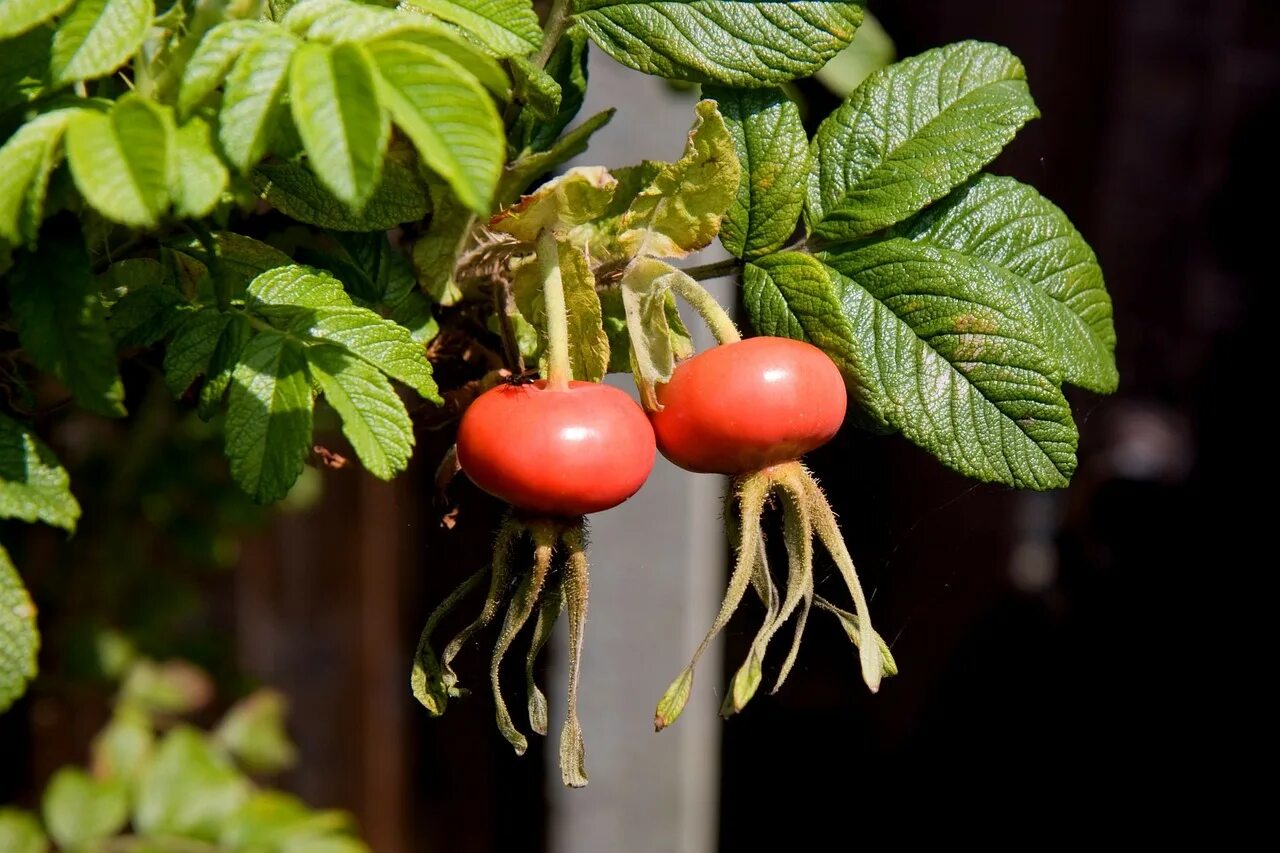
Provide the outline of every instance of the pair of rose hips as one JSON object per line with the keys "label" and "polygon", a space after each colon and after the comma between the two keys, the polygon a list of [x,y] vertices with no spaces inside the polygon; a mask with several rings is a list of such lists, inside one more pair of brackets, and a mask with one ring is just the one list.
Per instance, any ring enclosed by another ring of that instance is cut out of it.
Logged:
{"label": "pair of rose hips", "polygon": [[846,389],[838,369],[822,351],[807,343],[784,338],[756,337],[711,348],[678,364],[670,382],[659,386],[658,399],[663,409],[646,414],[626,393],[608,385],[575,381],[564,391],[547,390],[545,380],[528,385],[501,385],[483,394],[467,409],[458,432],[457,451],[460,467],[481,489],[529,513],[572,518],[613,508],[637,493],[654,465],[655,446],[673,463],[692,472],[739,475],[793,460],[831,440],[842,424],[846,410]]}

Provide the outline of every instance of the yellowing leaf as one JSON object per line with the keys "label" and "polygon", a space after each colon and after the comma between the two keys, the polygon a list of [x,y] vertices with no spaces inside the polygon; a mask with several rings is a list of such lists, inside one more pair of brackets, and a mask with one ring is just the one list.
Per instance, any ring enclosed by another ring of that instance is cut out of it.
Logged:
{"label": "yellowing leaf", "polygon": [[522,241],[533,242],[544,229],[559,230],[589,221],[603,214],[612,198],[617,182],[604,167],[581,167],[570,170],[563,175],[545,184],[534,193],[523,197],[518,203],[494,216],[489,225],[492,230],[511,235]]}
{"label": "yellowing leaf", "polygon": [[629,255],[660,257],[683,257],[710,244],[718,233],[723,215],[736,197],[741,169],[733,140],[714,101],[703,100],[696,107],[697,117],[681,159],[662,168],[650,185],[640,192],[622,220],[621,246]]}

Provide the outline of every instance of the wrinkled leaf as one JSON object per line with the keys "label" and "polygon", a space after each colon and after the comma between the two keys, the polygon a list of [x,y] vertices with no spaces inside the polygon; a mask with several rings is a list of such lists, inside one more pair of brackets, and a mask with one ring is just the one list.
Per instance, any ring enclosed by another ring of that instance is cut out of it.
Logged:
{"label": "wrinkled leaf", "polygon": [[489,222],[490,230],[508,234],[524,242],[533,242],[544,229],[562,231],[600,216],[607,208],[612,198],[617,182],[604,167],[577,167],[541,186],[532,194],[522,197],[519,202],[495,215]]}
{"label": "wrinkled leaf", "polygon": [[355,450],[365,468],[380,479],[389,480],[406,468],[414,443],[413,426],[402,400],[379,370],[342,348],[334,346],[314,346],[306,349],[310,371],[328,402],[342,419],[343,433]]}
{"label": "wrinkled leaf", "polygon": [[33,522],[40,521],[73,533],[80,515],[80,508],[69,487],[69,476],[53,452],[24,424],[0,414],[0,518]]}
{"label": "wrinkled leaf", "polygon": [[36,608],[6,550],[0,545],[0,712],[7,710],[25,691],[28,683],[37,674],[37,655],[41,641],[36,626]]}

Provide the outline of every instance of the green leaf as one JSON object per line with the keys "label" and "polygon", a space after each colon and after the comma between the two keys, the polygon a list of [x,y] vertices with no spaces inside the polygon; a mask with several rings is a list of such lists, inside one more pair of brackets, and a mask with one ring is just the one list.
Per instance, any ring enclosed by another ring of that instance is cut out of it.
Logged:
{"label": "green leaf", "polygon": [[10,302],[19,330],[19,338],[28,355],[40,368],[53,374],[75,397],[82,406],[97,413],[114,417],[124,415],[124,391],[116,366],[115,353],[84,247],[79,241],[47,240],[42,243],[38,253],[24,257],[10,277]]}
{"label": "green leaf", "polygon": [[143,97],[129,94],[117,101],[109,114],[84,110],[79,112],[68,125],[66,133],[67,158],[77,187],[88,203],[110,221],[143,228],[154,228],[169,205],[169,172],[173,130],[171,117],[165,110]]}
{"label": "green leaf", "polygon": [[703,100],[696,107],[696,119],[681,159],[662,168],[651,184],[634,199],[622,221],[621,246],[630,255],[681,257],[710,244],[718,233],[723,214],[736,197],[741,171],[733,140],[714,101]]}
{"label": "green leaf", "polygon": [[17,519],[28,522],[40,521],[73,533],[80,515],[80,508],[69,487],[69,476],[53,452],[25,425],[0,413],[0,518]]}
{"label": "green leaf", "polygon": [[[603,317],[603,326],[609,340],[610,355],[607,373],[632,373],[632,348],[621,291],[617,288],[611,288],[599,293]],[[677,360],[694,355],[695,349],[687,329],[680,317],[674,295],[669,292],[666,296],[665,316],[670,330],[670,345]]]}
{"label": "green leaf", "polygon": [[367,853],[368,848],[348,835],[354,828],[351,818],[343,813],[335,811],[313,812],[295,797],[278,791],[258,790],[223,828],[219,841],[220,849],[241,851],[281,851],[285,853]]}
{"label": "green leaf", "polygon": [[[0,712],[7,710],[25,691],[28,683],[37,674],[37,656],[40,640],[36,625],[36,608],[6,550],[0,545]],[[7,485],[0,488],[0,500],[5,500]]]}
{"label": "green leaf", "polygon": [[568,331],[570,360],[573,378],[591,382],[601,382],[608,370],[610,355],[609,339],[603,327],[601,302],[596,290],[596,282],[587,258],[581,250],[567,240],[558,240],[560,266],[569,326]]}
{"label": "green leaf", "polygon": [[[1029,306],[996,275],[990,275],[960,255],[896,238],[823,255],[821,261],[799,253],[776,253],[746,266],[747,306],[771,306],[772,312],[752,317],[763,334],[781,334],[798,325],[808,339],[830,355],[843,372],[858,403],[872,419],[896,429],[958,471],[978,479],[1034,489],[1065,487],[1074,471],[1077,434],[1068,405],[1058,386],[1057,366],[1043,347],[1041,329]],[[779,293],[766,297],[752,292],[772,288]]]}
{"label": "green leaf", "polygon": [[[179,291],[164,284],[151,284],[132,289],[111,306],[107,323],[109,332],[116,349],[121,350],[133,347],[147,347],[169,334],[182,322],[188,304]],[[155,268],[154,272],[163,275],[159,263],[151,261]]]}
{"label": "green leaf", "polygon": [[405,469],[413,447],[413,426],[403,402],[382,373],[376,368],[340,347],[320,345],[307,348],[307,357],[311,372],[328,402],[341,417],[343,432],[366,468],[379,479],[388,480]]}
{"label": "green leaf", "polygon": [[150,721],[144,712],[132,707],[119,707],[108,724],[94,739],[91,746],[91,768],[95,778],[120,780],[132,787],[144,771],[154,751],[156,738]]}
{"label": "green leaf", "polygon": [[231,319],[231,315],[209,308],[204,308],[187,315],[167,347],[164,362],[165,384],[175,397],[183,394],[196,378],[207,370],[211,359]]}
{"label": "green leaf", "polygon": [[152,0],[77,0],[75,7],[60,22],[53,39],[51,70],[53,84],[60,85],[105,76],[126,62],[142,45],[152,20],[154,9]]}
{"label": "green leaf", "polygon": [[217,343],[206,369],[206,379],[200,391],[198,414],[204,420],[212,419],[231,382],[232,375],[242,353],[254,333],[246,318],[240,314],[233,314]]}
{"label": "green leaf", "polygon": [[64,13],[75,0],[5,0],[0,7],[0,39],[9,39],[28,31]]}
{"label": "green leaf", "polygon": [[277,163],[261,164],[252,173],[253,184],[271,206],[297,221],[333,230],[351,232],[385,231],[404,223],[420,221],[431,211],[431,198],[428,186],[419,173],[413,151],[397,150],[393,145],[383,165],[381,182],[361,211],[355,212],[329,192],[306,166],[296,163]]}
{"label": "green leaf", "polygon": [[424,233],[412,245],[411,256],[414,272],[423,290],[434,302],[447,306],[455,304],[463,298],[463,293],[454,276],[457,259],[467,244],[477,217],[461,203],[449,186],[439,179],[429,181],[433,214]]}
{"label": "green leaf", "polygon": [[227,455],[231,462],[232,477],[259,503],[269,503],[283,498],[300,474],[311,447],[313,398],[302,345],[290,338],[265,331],[257,335],[246,346],[232,375],[225,426]]}
{"label": "green leaf", "polygon": [[811,231],[825,240],[849,239],[868,234],[899,221],[946,194],[992,160],[1025,122],[1038,116],[1020,61],[1003,47],[979,42],[963,42],[928,51],[872,74],[843,105],[821,123],[811,145],[816,168],[810,175],[806,215]]}
{"label": "green leaf", "polygon": [[123,829],[128,820],[129,805],[126,788],[116,780],[96,780],[79,768],[64,767],[54,775],[44,793],[42,804],[44,823],[54,841],[63,848],[75,848],[110,837]]}
{"label": "green leaf", "polygon": [[720,233],[722,244],[736,257],[752,259],[778,250],[789,240],[795,230],[803,208],[809,165],[809,142],[801,120],[799,109],[781,89],[725,89],[704,87],[704,96],[716,100],[734,143],[742,169],[737,196],[726,214]]}
{"label": "green leaf", "polygon": [[216,842],[225,823],[250,797],[250,785],[223,753],[199,732],[189,727],[181,726],[170,731],[161,742],[155,756],[139,783],[133,822],[140,834],[151,836],[168,835]]}
{"label": "green leaf", "polygon": [[49,843],[37,820],[29,813],[11,808],[0,808],[0,849],[10,853],[48,853]]}
{"label": "green leaf", "polygon": [[562,94],[559,83],[543,68],[531,60],[517,56],[510,60],[513,76],[515,97],[523,103],[531,116],[538,120],[545,121],[555,117],[560,107]]}
{"label": "green leaf", "polygon": [[380,105],[373,72],[364,48],[356,44],[324,45],[306,44],[295,52],[289,72],[292,115],[314,171],[326,188],[347,205],[358,210],[366,203],[379,183],[383,155],[389,140],[390,127],[387,113]]}
{"label": "green leaf", "polygon": [[249,309],[272,319],[281,312],[269,309],[284,309],[283,315],[288,323],[298,315],[298,309],[333,308],[352,307],[353,303],[339,280],[324,271],[298,265],[290,265],[261,273],[249,285],[247,292]]}
{"label": "green leaf", "polygon": [[242,172],[246,172],[265,155],[281,122],[282,105],[292,56],[299,45],[299,41],[287,33],[274,31],[257,39],[244,48],[227,78],[219,120],[219,138],[226,158]]}
{"label": "green leaf", "polygon": [[5,50],[0,53],[0,108],[5,110],[31,102],[45,93],[51,47],[51,40],[47,29],[40,27],[5,42]]}
{"label": "green leaf", "polygon": [[61,158],[61,144],[68,122],[81,111],[74,109],[63,109],[37,116],[20,127],[0,149],[0,243],[8,242],[13,245],[34,244],[43,218],[44,203],[50,175]]}
{"label": "green leaf", "polygon": [[296,749],[286,733],[284,723],[287,710],[287,700],[276,690],[264,689],[255,692],[236,703],[225,715],[215,731],[215,738],[232,756],[251,772],[257,774],[275,774],[292,767],[297,761]]}
{"label": "green leaf", "polygon": [[895,229],[895,233],[917,242],[950,249],[1004,271],[1010,288],[1019,291],[1043,323],[1053,352],[1060,362],[1067,381],[1098,393],[1114,392],[1119,380],[1114,355],[1116,341],[1111,303],[1096,256],[1063,212],[1031,187],[1010,178],[983,174],[968,182],[939,203]]}
{"label": "green leaf", "polygon": [[501,57],[516,57],[536,51],[541,43],[542,31],[530,0],[409,0],[402,6],[421,11],[457,25],[470,33]]}
{"label": "green leaf", "polygon": [[368,50],[378,71],[380,98],[396,124],[414,144],[425,163],[446,180],[462,202],[477,213],[488,214],[506,155],[505,131],[495,106],[476,79],[457,63],[422,46],[398,41],[372,43]]}
{"label": "green leaf", "polygon": [[522,148],[536,152],[550,148],[580,110],[584,101],[588,82],[587,62],[589,38],[583,29],[574,27],[567,32],[545,66],[545,73],[560,87],[559,105],[552,115],[545,118],[522,112],[518,122],[515,137]]}
{"label": "green leaf", "polygon": [[674,79],[742,86],[771,85],[810,75],[850,43],[863,17],[863,0],[811,0],[804,2],[721,0],[574,0],[575,17],[600,47],[618,62],[640,71]]}
{"label": "green leaf", "polygon": [[246,47],[263,36],[276,31],[275,27],[265,22],[240,19],[223,22],[209,30],[203,37],[184,70],[177,103],[179,114],[186,117],[223,84],[232,68]]}
{"label": "green leaf", "polygon": [[523,242],[534,242],[544,229],[562,231],[597,218],[604,214],[613,198],[617,182],[604,167],[577,167],[544,184],[533,193],[525,196],[516,204],[495,215],[489,222],[489,228],[495,232],[508,234]]}
{"label": "green leaf", "polygon": [[202,118],[192,117],[187,123],[179,127],[173,137],[170,167],[170,183],[175,215],[181,218],[197,219],[209,215],[220,200],[229,183],[228,171],[214,149],[212,130]]}
{"label": "green leaf", "polygon": [[193,664],[180,660],[173,660],[158,663],[149,659],[139,658],[130,663],[117,699],[117,707],[148,715],[178,716],[191,713],[203,707],[209,702],[214,688],[212,680],[206,672]]}
{"label": "green leaf", "polygon": [[407,329],[367,309],[352,306],[324,308],[303,312],[290,328],[290,332],[308,336],[316,340],[338,344],[393,378],[416,390],[423,398],[437,403],[441,402],[423,346],[414,340]]}
{"label": "green leaf", "polygon": [[616,110],[611,108],[594,115],[556,141],[546,150],[522,155],[504,169],[497,193],[498,202],[508,203],[516,198],[535,179],[553,170],[586,151],[591,137],[611,120]]}

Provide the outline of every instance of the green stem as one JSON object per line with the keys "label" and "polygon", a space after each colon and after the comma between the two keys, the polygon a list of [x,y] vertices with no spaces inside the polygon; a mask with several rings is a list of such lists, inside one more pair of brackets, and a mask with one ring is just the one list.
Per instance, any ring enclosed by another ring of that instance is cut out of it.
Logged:
{"label": "green stem", "polygon": [[571,0],[553,0],[544,28],[544,37],[540,48],[533,61],[539,68],[543,68],[549,60],[560,40],[572,23]]}
{"label": "green stem", "polygon": [[193,231],[204,248],[207,256],[206,262],[214,287],[217,306],[220,311],[228,311],[231,306],[231,281],[225,274],[216,240],[211,231],[201,222],[197,220],[189,223],[189,227]]}
{"label": "green stem", "polygon": [[494,309],[498,319],[506,368],[516,375],[522,374],[526,368],[520,351],[512,319],[514,308],[514,297],[510,282],[500,277],[495,283],[493,289]]}
{"label": "green stem", "polygon": [[671,276],[671,288],[700,315],[720,344],[733,343],[741,340],[741,335],[729,314],[711,294],[687,274]]}
{"label": "green stem", "polygon": [[560,762],[563,782],[568,787],[580,788],[587,784],[584,743],[577,707],[581,657],[589,591],[589,569],[586,549],[585,518],[565,530],[561,540],[567,553],[567,557],[562,587],[569,620],[569,657],[568,690],[566,721],[562,730],[560,746]]}
{"label": "green stem", "polygon": [[687,268],[681,270],[694,279],[700,281],[724,277],[738,273],[742,267],[742,261],[736,258],[729,258],[723,260]]}
{"label": "green stem", "polygon": [[554,234],[549,230],[544,229],[539,236],[537,244],[537,255],[541,273],[549,343],[549,368],[546,388],[553,390],[568,390],[571,374],[568,341],[568,320],[560,266],[558,245]]}

